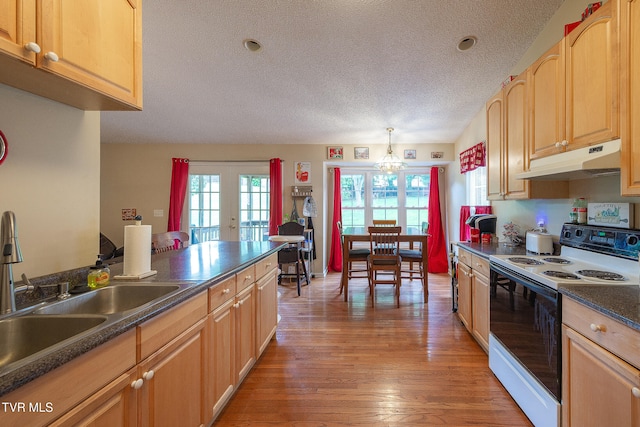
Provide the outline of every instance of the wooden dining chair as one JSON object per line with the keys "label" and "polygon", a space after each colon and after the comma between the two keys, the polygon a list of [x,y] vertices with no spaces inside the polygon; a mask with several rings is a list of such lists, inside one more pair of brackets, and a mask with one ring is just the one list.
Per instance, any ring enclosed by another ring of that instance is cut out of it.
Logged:
{"label": "wooden dining chair", "polygon": [[[351,241],[345,253],[343,230],[341,222],[339,220],[337,224],[340,234],[341,241],[342,255],[347,258],[347,271],[342,273],[347,275],[347,280],[354,278],[368,278],[367,260],[370,253],[371,253],[369,247],[356,247]],[[341,280],[340,293],[341,295],[343,291],[343,283]]]}
{"label": "wooden dining chair", "polygon": [[399,238],[401,231],[401,227],[383,226],[378,227],[374,226],[369,226],[368,230],[370,237],[370,254],[368,257],[368,277],[370,290],[372,301],[372,306],[375,306],[375,288],[379,285],[393,285],[396,306],[399,307],[400,288],[402,279],[401,270],[401,266],[402,260],[399,253]]}
{"label": "wooden dining chair", "polygon": [[374,226],[396,226],[396,220],[390,219],[385,219],[375,220],[375,218],[372,222]]}
{"label": "wooden dining chair", "polygon": [[152,242],[151,240],[152,253],[161,253],[185,247],[189,240],[189,236],[186,232],[178,231],[173,231],[169,232],[157,233],[152,234]]}
{"label": "wooden dining chair", "polygon": [[408,247],[399,247],[399,254],[402,261],[401,276],[410,280],[419,279],[422,283],[424,298],[424,302],[427,302],[428,294],[428,265],[426,265],[426,257],[423,257],[423,251],[427,250],[427,246],[417,242],[409,242]]}

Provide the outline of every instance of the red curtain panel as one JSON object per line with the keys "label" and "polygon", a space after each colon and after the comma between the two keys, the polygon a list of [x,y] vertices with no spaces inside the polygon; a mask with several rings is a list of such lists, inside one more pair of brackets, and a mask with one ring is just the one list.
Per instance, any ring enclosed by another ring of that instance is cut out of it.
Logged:
{"label": "red curtain panel", "polygon": [[430,171],[430,182],[429,205],[428,215],[429,231],[430,236],[428,240],[428,271],[431,273],[444,273],[448,272],[448,255],[446,245],[445,236],[443,230],[441,214],[439,192],[438,167],[432,167]]}
{"label": "red curtain panel", "polygon": [[181,231],[181,215],[187,190],[187,186],[189,171],[189,159],[183,158],[172,158],[172,170],[170,194],[170,203],[169,207],[167,231]]}
{"label": "red curtain panel", "polygon": [[329,261],[328,266],[329,270],[336,272],[342,272],[342,254],[340,230],[338,228],[338,222],[342,222],[341,213],[341,174],[339,168],[334,168],[334,176],[333,219],[331,223],[331,241]]}
{"label": "red curtain panel", "polygon": [[271,236],[278,235],[278,226],[282,223],[283,217],[283,199],[282,176],[282,166],[280,158],[274,158],[270,160],[270,204],[269,227],[269,235]]}

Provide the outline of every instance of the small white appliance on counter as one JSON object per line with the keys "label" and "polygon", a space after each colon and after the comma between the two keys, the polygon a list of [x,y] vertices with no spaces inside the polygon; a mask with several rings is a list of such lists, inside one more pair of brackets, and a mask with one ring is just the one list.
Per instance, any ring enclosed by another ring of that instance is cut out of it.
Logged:
{"label": "small white appliance on counter", "polygon": [[551,234],[534,231],[527,231],[525,240],[527,252],[540,255],[543,254],[553,254],[554,250],[553,245],[553,239]]}

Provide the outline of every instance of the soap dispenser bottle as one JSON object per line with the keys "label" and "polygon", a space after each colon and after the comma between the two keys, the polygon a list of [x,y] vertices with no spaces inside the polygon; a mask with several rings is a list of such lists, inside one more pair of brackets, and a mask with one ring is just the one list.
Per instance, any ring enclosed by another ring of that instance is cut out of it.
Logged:
{"label": "soap dispenser bottle", "polygon": [[110,284],[110,270],[108,266],[104,263],[102,259],[102,255],[100,254],[95,264],[96,265],[91,266],[88,275],[87,284],[90,289],[95,289],[104,287]]}

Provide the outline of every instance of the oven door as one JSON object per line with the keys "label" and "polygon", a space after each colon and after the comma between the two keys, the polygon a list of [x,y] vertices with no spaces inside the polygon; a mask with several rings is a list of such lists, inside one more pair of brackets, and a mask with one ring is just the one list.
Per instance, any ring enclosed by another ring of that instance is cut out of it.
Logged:
{"label": "oven door", "polygon": [[559,293],[555,290],[495,264],[491,264],[490,297],[490,333],[533,375],[559,402],[561,393],[560,370],[561,359],[560,354],[560,302]]}

